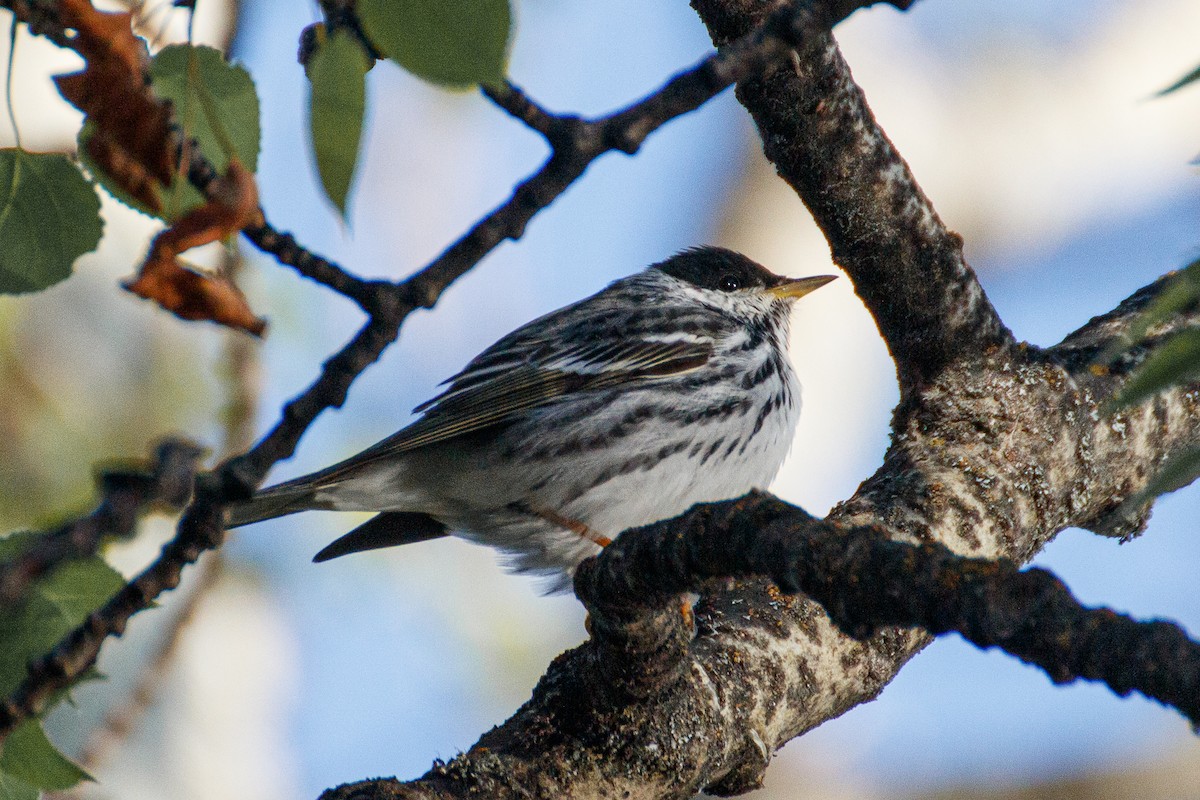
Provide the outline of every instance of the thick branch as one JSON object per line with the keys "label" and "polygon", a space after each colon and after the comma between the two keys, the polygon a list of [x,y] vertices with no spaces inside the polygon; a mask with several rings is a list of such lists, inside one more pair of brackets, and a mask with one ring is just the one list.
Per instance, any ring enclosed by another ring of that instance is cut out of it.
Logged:
{"label": "thick branch", "polygon": [[[794,78],[782,69],[741,93],[758,116],[770,154],[809,174],[792,176],[877,319],[900,366],[906,397],[896,416],[893,443],[880,470],[826,520],[837,530],[876,529],[903,558],[923,553],[933,578],[961,555],[1024,562],[1067,525],[1100,525],[1170,454],[1200,444],[1200,392],[1176,389],[1112,421],[1101,412],[1119,377],[1093,375],[1082,344],[1102,348],[1155,289],[1149,290],[1051,351],[1015,347],[961,256],[961,242],[943,226],[867,110],[830,38],[818,38],[800,48]],[[736,793],[756,786],[774,750],[795,736],[873,697],[930,638],[921,630],[884,628],[863,642],[843,634],[815,602],[784,596],[763,580],[709,580],[696,610],[694,640],[680,617],[584,590],[604,611],[593,618],[594,640],[556,660],[523,709],[461,756],[412,782],[368,781],[331,790],[326,797],[579,797],[684,798],[697,792]],[[1195,646],[1175,628],[1146,630],[1065,603],[1062,588],[1039,574],[989,566],[965,568],[977,593],[999,585],[1034,589],[1055,604],[1028,635],[1003,622],[1004,607],[953,592],[914,597],[884,621],[927,621],[932,630],[960,629],[981,644],[1006,642],[1023,656],[1040,658],[1056,677],[1106,675],[1118,691],[1127,691],[1133,674],[1146,692],[1195,712]],[[1095,632],[1100,627],[1171,651],[1181,670],[1165,689],[1144,669],[1164,655],[1133,654],[1117,663]],[[861,602],[889,577],[856,571],[824,573],[815,567],[809,576],[819,582],[843,576]],[[646,577],[672,574],[680,551],[670,547],[641,554]],[[745,30],[747,3],[729,0],[718,5]],[[1072,636],[1065,652],[1046,649],[1065,619]],[[835,615],[856,626],[859,619],[829,596]],[[660,589],[666,594],[697,585],[684,581]],[[700,542],[722,543],[715,525]],[[760,536],[769,514],[746,528]],[[631,566],[606,560],[616,576]],[[627,551],[620,546],[604,559],[620,559]]]}
{"label": "thick branch", "polygon": [[[879,127],[828,29],[813,26],[789,67],[781,67],[738,85],[738,97],[756,120],[767,157],[805,203],[828,240],[836,263],[846,271],[873,316],[897,365],[903,393],[927,381],[955,359],[973,357],[993,346],[1013,344],[1011,338],[963,257],[961,238],[947,229],[885,133]],[[717,43],[741,35],[775,6],[770,0],[692,0]]]}
{"label": "thick branch", "polygon": [[625,533],[599,557],[580,566],[575,589],[589,611],[598,671],[610,678],[610,695],[622,701],[653,696],[679,677],[687,648],[665,649],[659,644],[684,625],[678,613],[660,623],[661,609],[682,593],[710,591],[712,578],[768,578],[786,594],[800,592],[821,603],[835,624],[849,635],[862,640],[886,625],[916,626],[936,635],[955,631],[981,648],[997,647],[1043,669],[1058,684],[1082,678],[1101,681],[1122,696],[1134,690],[1179,710],[1200,728],[1200,647],[1178,626],[1164,621],[1141,623],[1109,610],[1083,608],[1061,581],[1043,569],[1020,570],[1013,561],[964,558],[935,543],[916,545],[889,540],[874,528],[843,529],[816,519],[770,495],[752,494],[739,500],[698,506],[681,517]]}

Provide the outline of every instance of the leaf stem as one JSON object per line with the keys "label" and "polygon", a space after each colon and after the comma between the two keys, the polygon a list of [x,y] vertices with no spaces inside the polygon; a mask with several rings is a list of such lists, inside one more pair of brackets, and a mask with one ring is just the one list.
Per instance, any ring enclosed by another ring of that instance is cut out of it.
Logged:
{"label": "leaf stem", "polygon": [[23,149],[13,101],[13,75],[15,64],[15,53],[19,28],[19,22],[14,18],[10,27],[10,48],[7,67],[5,90],[5,100],[10,123],[13,129],[17,149]]}

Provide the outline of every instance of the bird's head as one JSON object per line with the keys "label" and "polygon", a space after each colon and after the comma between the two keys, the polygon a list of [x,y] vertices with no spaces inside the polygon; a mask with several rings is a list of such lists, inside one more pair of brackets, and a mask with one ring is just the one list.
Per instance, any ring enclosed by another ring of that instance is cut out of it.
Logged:
{"label": "bird's head", "polygon": [[777,275],[743,255],[727,249],[706,246],[687,249],[651,267],[679,282],[679,288],[703,304],[747,321],[768,317],[778,319],[785,318],[793,302],[834,280],[836,276],[826,275],[792,278]]}

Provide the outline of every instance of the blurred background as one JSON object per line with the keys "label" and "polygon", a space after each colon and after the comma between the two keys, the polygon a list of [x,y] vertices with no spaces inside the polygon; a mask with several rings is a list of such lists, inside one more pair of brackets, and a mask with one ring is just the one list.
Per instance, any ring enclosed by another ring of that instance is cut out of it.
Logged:
{"label": "blurred background", "polygon": [[[419,776],[435,757],[450,758],[517,708],[554,655],[584,639],[582,613],[573,597],[542,597],[534,581],[504,573],[491,551],[454,540],[312,565],[311,554],[361,519],[315,513],[234,532],[219,565],[201,569],[157,611],[136,616],[125,639],[107,644],[101,666],[109,680],[87,685],[48,721],[51,737],[72,754],[87,752],[98,781],[78,793],[93,798],[295,798],[371,775]],[[1200,5],[1193,0],[960,2],[924,0],[904,15],[887,7],[860,13],[837,30],[847,58],[878,116],[949,225],[966,237],[967,256],[1017,337],[1048,346],[1154,278],[1200,255],[1200,193],[1192,160],[1200,149],[1200,87],[1153,98],[1199,60]],[[68,281],[36,296],[0,300],[0,528],[40,526],[89,507],[93,462],[142,454],[162,435],[179,431],[217,450],[246,436],[228,429],[238,391],[259,397],[250,424],[260,434],[362,321],[353,306],[249,251],[241,277],[254,307],[272,323],[261,345],[204,325],[183,323],[118,289],[143,254],[155,225],[107,200],[105,240]],[[747,116],[728,93],[654,135],[636,158],[608,155],[532,224],[521,242],[506,244],[404,328],[401,339],[355,386],[344,410],[324,416],[272,479],[285,479],[343,458],[399,428],[437,385],[504,332],[687,246],[707,242],[738,248],[778,272],[799,275],[830,271],[826,245],[796,197],[772,175]],[[1053,686],[1041,672],[948,636],[917,657],[878,698],[786,746],[769,772],[761,798],[1200,798],[1200,747],[1181,716],[1136,696],[1123,699],[1096,685]],[[347,224],[325,201],[316,182],[306,127],[307,84],[294,56],[300,30],[318,18],[316,4],[263,0],[235,9],[201,0],[194,38],[224,45],[252,72],[262,102],[263,142],[258,180],[271,222],[360,274],[398,279],[423,265],[510,192],[546,155],[542,141],[477,96],[435,90],[386,63],[370,72],[368,125]],[[867,313],[843,280],[798,306],[792,352],[805,385],[805,411],[795,446],[772,490],[818,514],[849,494],[880,462],[896,392],[893,369]],[[704,29],[684,2],[519,0],[510,76],[550,109],[598,115],[634,100],[710,51]],[[1035,561],[1062,576],[1082,600],[1148,618],[1172,618],[1200,636],[1196,487],[1162,499],[1145,536],[1127,544],[1067,530]],[[18,43],[12,98],[27,148],[71,149],[79,117],[57,97],[45,76],[75,68],[72,59],[23,32]],[[138,541],[111,548],[112,563],[130,574],[145,565],[171,530],[171,520],[154,518]],[[149,675],[158,676],[149,709],[123,734],[101,726]],[[184,17],[166,1],[143,7],[146,29],[166,43],[184,37]],[[156,657],[171,635],[173,658]]]}

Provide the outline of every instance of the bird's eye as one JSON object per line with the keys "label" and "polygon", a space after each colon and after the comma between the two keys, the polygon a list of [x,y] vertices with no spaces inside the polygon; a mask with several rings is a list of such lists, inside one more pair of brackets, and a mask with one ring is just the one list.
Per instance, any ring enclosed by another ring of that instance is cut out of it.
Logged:
{"label": "bird's eye", "polygon": [[718,285],[721,291],[731,292],[740,288],[741,283],[737,277],[733,275],[726,275],[719,278]]}

